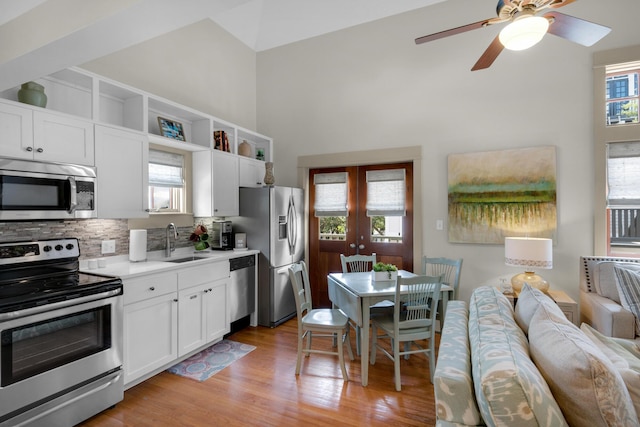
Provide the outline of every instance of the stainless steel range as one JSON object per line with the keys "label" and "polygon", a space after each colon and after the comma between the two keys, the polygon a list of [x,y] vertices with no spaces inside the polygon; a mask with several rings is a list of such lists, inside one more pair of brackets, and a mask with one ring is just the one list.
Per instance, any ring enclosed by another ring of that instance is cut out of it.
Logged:
{"label": "stainless steel range", "polygon": [[72,426],[123,400],[124,391],[122,366],[123,306],[121,280],[113,277],[80,273],[78,239],[63,239],[0,244],[0,426]]}

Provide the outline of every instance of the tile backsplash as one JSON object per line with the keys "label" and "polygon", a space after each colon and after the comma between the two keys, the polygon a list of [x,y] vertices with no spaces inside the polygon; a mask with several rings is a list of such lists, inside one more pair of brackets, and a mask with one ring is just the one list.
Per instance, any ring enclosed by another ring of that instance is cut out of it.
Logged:
{"label": "tile backsplash", "polygon": [[[8,242],[38,240],[75,237],[79,239],[81,258],[91,258],[106,257],[116,255],[127,255],[129,251],[129,234],[128,221],[124,219],[109,220],[101,219],[89,219],[85,220],[68,220],[16,221],[0,222],[0,243]],[[165,228],[148,229],[147,236],[147,252],[165,249],[166,232]],[[176,248],[186,247],[194,245],[188,239],[194,227],[178,227],[179,236],[176,242]],[[102,240],[116,240],[116,252],[112,254],[101,255]],[[198,223],[211,223],[206,219],[199,219]]]}

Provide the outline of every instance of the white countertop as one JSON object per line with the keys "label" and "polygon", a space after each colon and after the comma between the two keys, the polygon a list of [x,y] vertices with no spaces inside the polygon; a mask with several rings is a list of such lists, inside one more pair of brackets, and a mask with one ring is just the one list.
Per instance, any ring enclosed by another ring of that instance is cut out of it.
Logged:
{"label": "white countertop", "polygon": [[[80,261],[80,268],[81,272],[121,277],[120,278],[125,279],[152,273],[182,268],[188,266],[205,264],[210,262],[227,261],[230,259],[259,253],[259,251],[250,249],[241,251],[229,250],[231,251],[218,251],[210,250],[196,251],[191,248],[180,248],[173,252],[170,258],[165,258],[164,250],[160,251],[148,252],[146,261],[136,262],[129,261],[128,255],[113,256],[96,259],[88,259]],[[189,257],[194,256],[202,259],[181,263],[169,262],[170,259],[176,260]],[[89,268],[89,261],[98,261],[99,259],[106,267]]]}

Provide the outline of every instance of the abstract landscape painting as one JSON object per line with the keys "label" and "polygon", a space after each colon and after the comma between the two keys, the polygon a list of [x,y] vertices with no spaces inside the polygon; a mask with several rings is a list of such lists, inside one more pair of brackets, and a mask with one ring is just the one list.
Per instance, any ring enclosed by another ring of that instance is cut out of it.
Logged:
{"label": "abstract landscape painting", "polygon": [[449,241],[455,243],[503,244],[505,237],[520,236],[554,238],[557,226],[556,195],[556,147],[546,146],[531,148],[459,154],[453,154],[448,156],[448,229]]}

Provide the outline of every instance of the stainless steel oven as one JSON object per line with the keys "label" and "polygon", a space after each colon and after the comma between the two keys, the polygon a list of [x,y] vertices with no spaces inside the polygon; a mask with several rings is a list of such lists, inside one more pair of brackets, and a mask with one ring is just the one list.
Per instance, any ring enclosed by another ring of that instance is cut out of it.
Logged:
{"label": "stainless steel oven", "polygon": [[93,218],[97,216],[96,207],[96,173],[95,168],[86,166],[0,158],[0,219],[9,220],[54,219],[81,218]]}
{"label": "stainless steel oven", "polygon": [[84,274],[77,271],[79,250],[77,239],[60,239],[51,241],[0,244],[0,399],[0,426],[72,426],[119,402],[124,394],[122,364],[123,308],[121,280],[112,277]]}

